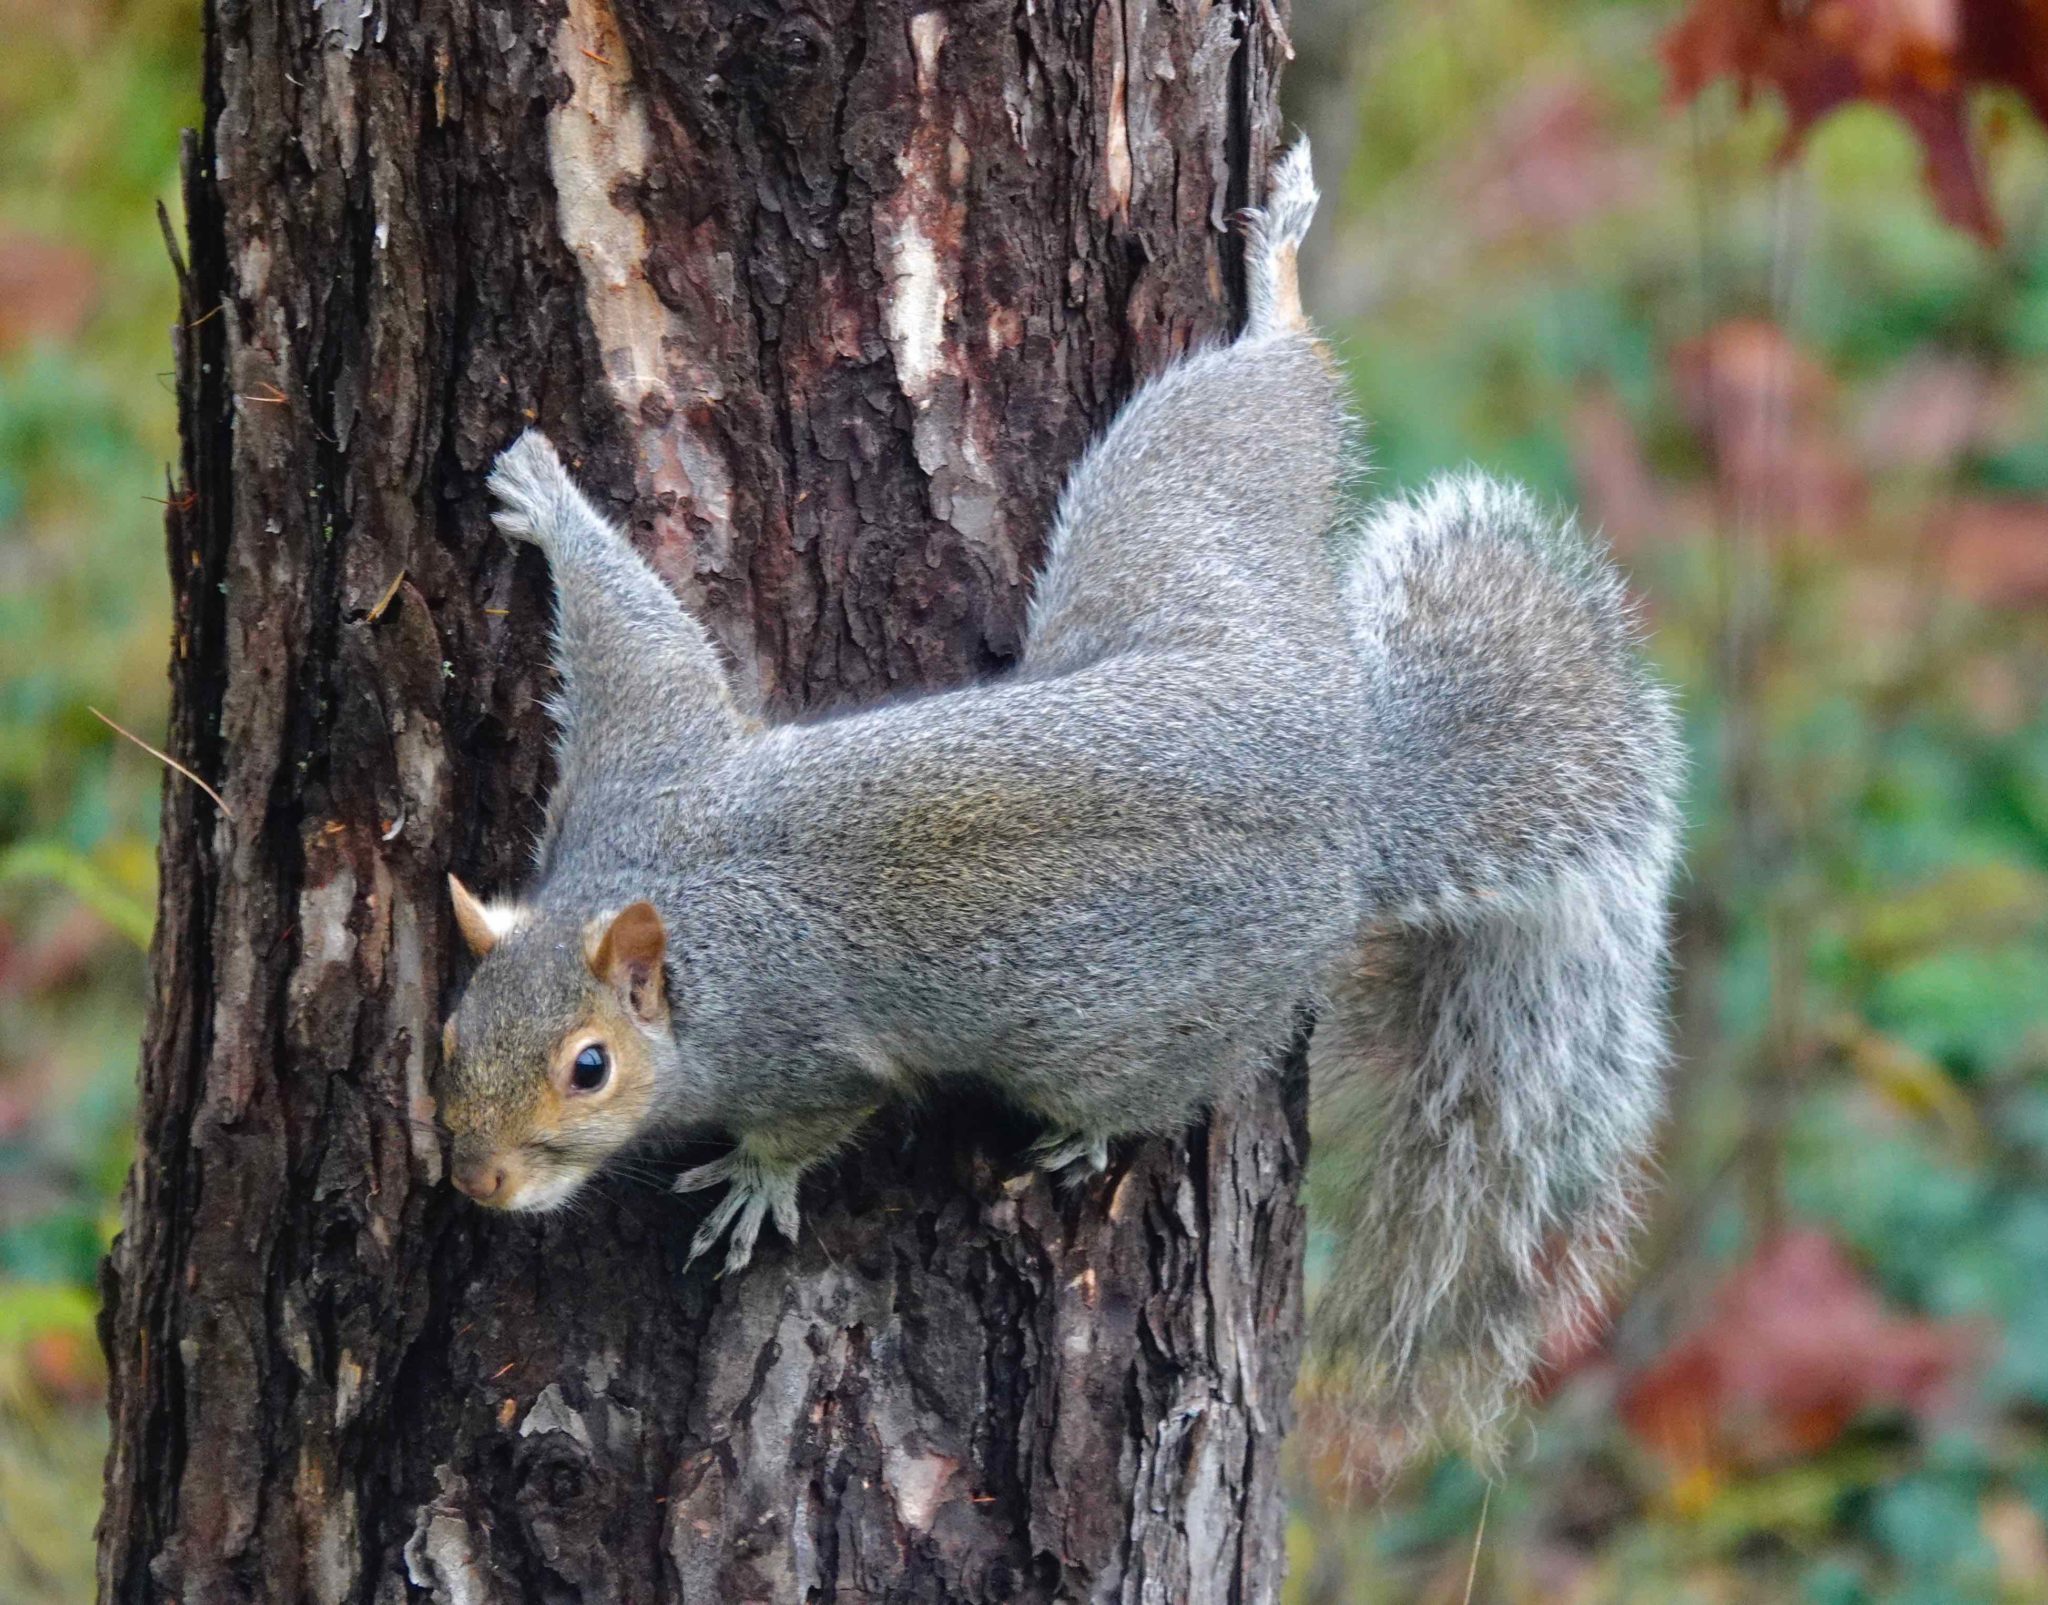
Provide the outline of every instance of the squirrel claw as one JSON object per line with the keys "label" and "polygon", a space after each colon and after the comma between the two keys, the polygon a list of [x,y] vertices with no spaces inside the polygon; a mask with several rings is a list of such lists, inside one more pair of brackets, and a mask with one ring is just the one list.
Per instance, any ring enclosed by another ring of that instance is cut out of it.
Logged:
{"label": "squirrel claw", "polygon": [[1028,1156],[1034,1168],[1051,1173],[1064,1185],[1076,1185],[1107,1170],[1109,1161],[1109,1141],[1106,1136],[1069,1129],[1055,1129],[1048,1132],[1029,1149]]}
{"label": "squirrel claw", "polygon": [[734,1176],[739,1156],[738,1149],[720,1158],[679,1173],[672,1185],[672,1190],[678,1194],[701,1190],[732,1180]]}
{"label": "squirrel claw", "polygon": [[726,1182],[730,1188],[701,1226],[692,1242],[687,1263],[693,1263],[730,1233],[728,1252],[719,1276],[736,1274],[749,1264],[764,1221],[772,1221],[778,1231],[794,1245],[801,1227],[797,1200],[800,1171],[770,1165],[738,1148],[733,1153],[680,1174],[672,1189],[678,1193],[696,1191]]}

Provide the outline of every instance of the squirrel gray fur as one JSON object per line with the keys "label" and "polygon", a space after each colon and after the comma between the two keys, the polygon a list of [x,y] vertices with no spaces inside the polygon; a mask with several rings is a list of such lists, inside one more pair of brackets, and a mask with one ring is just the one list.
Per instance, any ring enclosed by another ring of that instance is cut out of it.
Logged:
{"label": "squirrel gray fur", "polygon": [[729,1235],[728,1272],[746,1266],[765,1220],[795,1239],[799,1181],[886,1100],[956,1076],[985,1080],[1045,1122],[1038,1163],[1099,1170],[1117,1137],[1177,1130],[1288,1042],[1304,1003],[1317,1011],[1310,1052],[1319,1139],[1333,1146],[1336,1259],[1315,1317],[1315,1339],[1409,1443],[1448,1426],[1483,1442],[1558,1324],[1581,1315],[1624,1238],[1661,1094],[1666,889],[1675,861],[1680,756],[1669,699],[1643,669],[1617,574],[1571,527],[1524,493],[1469,473],[1347,517],[1342,494],[1359,461],[1338,370],[1301,315],[1293,259],[1318,200],[1304,143],[1276,164],[1267,207],[1249,217],[1250,318],[1238,340],[1190,355],[1142,387],[1075,468],[1059,501],[1020,665],[1000,680],[812,723],[764,727],[737,703],[712,642],[619,531],[594,512],[539,433],[522,435],[490,475],[501,530],[546,552],[556,584],[559,762],[534,884],[513,901],[488,905],[452,882],[458,922],[480,960],[445,1033],[437,1089],[462,1189],[495,1208],[556,1208],[614,1154],[668,1128],[720,1126],[736,1146],[676,1185],[727,1188],[693,1244],[699,1254]]}

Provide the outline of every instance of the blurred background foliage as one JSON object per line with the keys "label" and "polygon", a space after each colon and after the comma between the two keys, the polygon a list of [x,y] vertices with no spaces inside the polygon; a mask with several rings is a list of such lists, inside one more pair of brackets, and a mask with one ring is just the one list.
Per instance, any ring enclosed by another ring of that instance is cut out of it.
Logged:
{"label": "blurred background foliage", "polygon": [[[1385,489],[1470,460],[1523,476],[1605,529],[1635,576],[1666,672],[1683,690],[1694,759],[1675,1004],[1681,1053],[1650,1232],[1606,1337],[1559,1348],[1544,1402],[1493,1480],[1454,1458],[1419,1468],[1383,1494],[1348,1486],[1342,1424],[1310,1420],[1301,1442],[1290,1601],[2048,1602],[2048,593],[2048,143],[2025,98],[2048,96],[2048,9],[2035,0],[1551,0],[1298,0],[1289,109],[1314,134],[1332,203],[1310,264],[1310,296],[1349,361]],[[153,738],[162,728],[167,621],[159,507],[175,424],[164,374],[175,301],[154,207],[173,205],[177,131],[197,118],[198,0],[0,0],[0,1476],[0,1603],[86,1600],[101,1448],[95,1282],[128,1154],[160,771],[90,710]]]}
{"label": "blurred background foliage", "polygon": [[177,302],[154,208],[173,196],[178,131],[198,117],[198,0],[0,0],[0,1603],[90,1600],[91,1543],[104,1441],[102,1368],[93,1327],[98,1262],[111,1232],[130,1149],[134,1075],[146,996],[144,957],[154,902],[154,837],[161,770],[93,717],[94,706],[138,732],[163,729],[168,621],[160,499],[176,440],[167,333]]}
{"label": "blurred background foliage", "polygon": [[1421,1467],[1379,1502],[1345,1485],[1342,1422],[1308,1422],[1289,1597],[1300,1604],[1407,1601],[2048,1601],[2048,608],[2048,138],[2048,8],[2029,0],[1713,0],[1329,4],[1298,6],[1292,107],[1342,181],[1307,296],[1338,332],[1387,488],[1472,460],[1522,475],[1605,530],[1635,578],[1665,671],[1682,690],[1694,765],[1675,1004],[1680,1055],[1649,1234],[1601,1342],[1560,1347],[1545,1401],[1492,1484],[1457,1460]]}

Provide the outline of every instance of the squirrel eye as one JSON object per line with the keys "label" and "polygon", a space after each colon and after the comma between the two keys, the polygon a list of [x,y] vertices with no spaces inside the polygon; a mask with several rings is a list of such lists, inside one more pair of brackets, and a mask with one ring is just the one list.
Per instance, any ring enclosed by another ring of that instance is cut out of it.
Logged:
{"label": "squirrel eye", "polygon": [[572,1065],[570,1083],[573,1090],[580,1092],[593,1092],[603,1087],[609,1075],[609,1058],[604,1048],[597,1044],[591,1044],[580,1051]]}

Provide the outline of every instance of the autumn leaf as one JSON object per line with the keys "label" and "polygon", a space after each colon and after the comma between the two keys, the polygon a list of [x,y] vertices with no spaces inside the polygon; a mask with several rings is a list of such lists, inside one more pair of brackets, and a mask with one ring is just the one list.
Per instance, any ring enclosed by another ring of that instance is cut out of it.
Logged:
{"label": "autumn leaf", "polygon": [[82,250],[12,230],[0,230],[0,353],[40,340],[55,343],[75,338],[99,295],[94,259]]}
{"label": "autumn leaf", "polygon": [[1818,1230],[1785,1232],[1734,1273],[1717,1293],[1708,1318],[1626,1386],[1621,1411],[1631,1431],[1664,1460],[1679,1491],[1709,1486],[1727,1472],[1815,1452],[1833,1442],[1864,1410],[1882,1406],[1925,1414],[1940,1401],[1946,1383],[1975,1350],[1976,1338],[1964,1328],[1892,1314],[1836,1245]]}
{"label": "autumn leaf", "polygon": [[1786,0],[1696,0],[1692,10],[1666,35],[1661,48],[1674,97],[1686,102],[1719,77],[1734,78],[1746,96],[1773,89],[1784,103],[1789,123],[1785,154],[1795,151],[1811,128],[1836,108],[1858,99],[1888,106],[1921,144],[1924,178],[1944,218],[1992,243],[2000,236],[1969,125],[1969,95],[1977,86],[2004,86],[2015,91],[2048,121],[2048,0],[1817,0],[1801,6]]}
{"label": "autumn leaf", "polygon": [[1941,555],[1942,571],[1949,588],[1988,607],[2034,610],[2048,601],[2048,509],[2038,499],[2017,497],[1964,497],[1934,511],[1928,533]]}
{"label": "autumn leaf", "polygon": [[1729,319],[1674,347],[1670,357],[1673,389],[1683,410],[1713,462],[1720,495],[1729,504],[1776,526],[1819,535],[1840,535],[1861,527],[1865,497],[1864,477],[1833,424],[1835,382],[1817,360],[1794,344],[1780,326],[1760,318]]}

